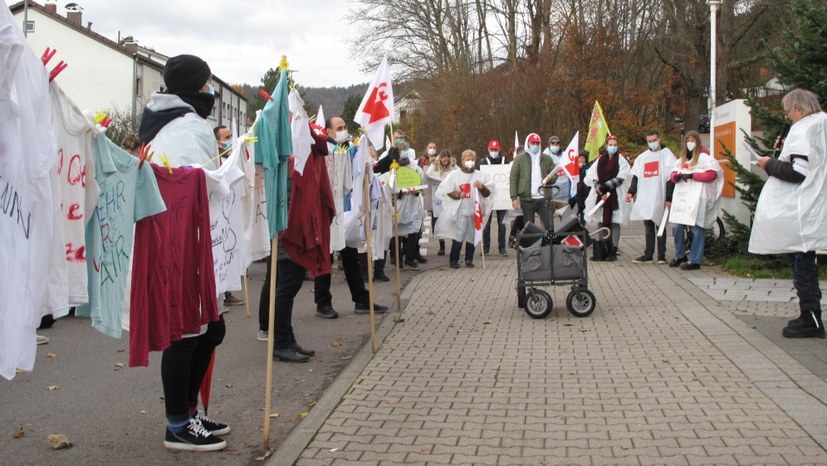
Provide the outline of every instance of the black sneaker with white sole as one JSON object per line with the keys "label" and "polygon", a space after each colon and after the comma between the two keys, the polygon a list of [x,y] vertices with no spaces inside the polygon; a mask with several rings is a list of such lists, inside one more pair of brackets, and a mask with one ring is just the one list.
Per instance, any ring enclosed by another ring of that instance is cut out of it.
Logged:
{"label": "black sneaker with white sole", "polygon": [[187,426],[178,432],[172,432],[167,427],[164,445],[167,449],[187,451],[216,451],[226,448],[226,441],[218,437],[213,435],[203,426],[199,420],[191,418]]}
{"label": "black sneaker with white sole", "polygon": [[195,417],[195,419],[199,420],[205,429],[207,429],[212,435],[221,436],[228,434],[230,431],[230,427],[227,425],[216,421],[210,418],[205,414],[198,412]]}

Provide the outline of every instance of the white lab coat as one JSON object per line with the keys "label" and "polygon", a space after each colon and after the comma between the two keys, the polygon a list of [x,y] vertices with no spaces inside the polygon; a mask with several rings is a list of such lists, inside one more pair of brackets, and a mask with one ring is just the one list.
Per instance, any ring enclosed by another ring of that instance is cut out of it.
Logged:
{"label": "white lab coat", "polygon": [[804,181],[799,184],[786,182],[771,176],[764,185],[757,204],[749,245],[749,252],[757,254],[771,254],[814,251],[827,248],[827,203],[824,198],[827,194],[827,114],[821,112],[806,117],[792,125],[778,160],[789,162],[792,154],[807,155],[809,163],[809,171]]}
{"label": "white lab coat", "polygon": [[655,152],[648,150],[636,158],[630,172],[630,178],[637,176],[637,194],[630,211],[630,220],[649,220],[659,224],[662,218],[665,201],[666,185],[672,169],[675,165],[676,157],[669,148],[663,147]]}
{"label": "white lab coat", "polygon": [[[474,207],[473,182],[478,180],[493,193],[495,185],[488,175],[478,170],[469,174],[458,169],[448,174],[440,184],[435,195],[443,200],[443,210],[435,229],[435,233],[438,238],[473,243],[474,239]],[[462,184],[471,184],[471,197],[457,200],[449,197],[449,193],[459,191]],[[493,205],[487,198],[480,195],[480,200],[484,225],[491,212]]]}
{"label": "white lab coat", "polygon": [[[618,209],[613,212],[612,217],[612,223],[616,223],[622,225],[627,225],[629,221],[631,209],[630,203],[625,202],[625,197],[628,191],[628,187],[631,181],[630,173],[631,169],[628,160],[624,156],[617,154],[619,158],[619,168],[617,176],[625,181],[615,189],[618,197]],[[590,212],[594,207],[598,201],[596,191],[593,187],[598,178],[598,160],[595,160],[589,168],[585,177],[584,182],[587,186],[592,187],[585,203],[586,212]],[[602,222],[602,208],[601,211],[596,212],[589,222]]]}
{"label": "white lab coat", "polygon": [[[711,154],[704,152],[700,152],[698,162],[694,168],[690,170],[688,167],[682,167],[680,159],[677,159],[674,164],[674,168],[670,173],[678,172],[679,173],[699,173],[714,170],[717,176],[715,180],[711,182],[703,183],[695,225],[705,228],[711,228],[715,222],[720,204],[722,190],[724,182],[723,170],[718,161]],[[678,182],[700,183],[692,179]]]}

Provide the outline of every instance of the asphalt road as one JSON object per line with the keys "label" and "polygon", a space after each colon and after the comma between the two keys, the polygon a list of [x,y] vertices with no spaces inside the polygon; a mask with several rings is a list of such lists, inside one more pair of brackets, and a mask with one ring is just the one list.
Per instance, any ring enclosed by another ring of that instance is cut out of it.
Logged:
{"label": "asphalt road", "polygon": [[[160,353],[152,353],[147,368],[128,368],[128,335],[119,341],[92,330],[88,319],[68,317],[57,321],[53,327],[37,332],[50,337],[50,343],[39,347],[34,372],[19,373],[13,381],[0,380],[0,463],[5,464],[203,464],[206,454],[170,452],[163,447],[165,428],[163,397],[160,376]],[[315,317],[312,281],[306,281],[295,303],[293,323],[300,345],[318,351],[309,364],[274,363],[272,412],[278,414],[271,424],[271,447],[277,447],[321,395],[358,349],[369,342],[369,315],[355,315],[344,275],[334,268],[332,284],[333,304],[340,314],[339,319],[327,320]],[[244,305],[232,307],[226,316],[227,336],[217,352],[209,415],[232,426],[226,451],[210,454],[209,459],[224,464],[259,464],[255,459],[263,454],[262,433],[264,418],[266,343],[256,341],[258,304],[265,264],[257,263],[250,268],[251,318],[246,318]],[[395,308],[395,281],[376,284],[376,301]],[[51,450],[47,437],[54,432],[67,436],[74,445],[71,449]],[[432,250],[427,268],[447,265],[447,257],[435,257]],[[416,272],[407,270],[402,272],[403,288]],[[22,432],[22,437],[15,438],[15,432]],[[390,263],[386,272],[391,275]]]}

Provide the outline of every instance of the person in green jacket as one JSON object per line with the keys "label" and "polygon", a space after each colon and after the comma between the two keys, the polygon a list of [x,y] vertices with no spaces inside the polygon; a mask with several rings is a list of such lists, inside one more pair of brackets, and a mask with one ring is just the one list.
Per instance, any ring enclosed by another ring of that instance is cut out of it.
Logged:
{"label": "person in green jacket", "polygon": [[522,209],[523,217],[526,222],[535,222],[535,217],[538,213],[545,229],[551,228],[551,215],[545,200],[550,200],[553,193],[551,189],[541,190],[543,185],[556,181],[556,174],[552,173],[554,162],[550,156],[541,153],[541,137],[535,133],[530,133],[524,143],[525,153],[517,156],[512,164],[510,176],[510,196],[514,209]]}

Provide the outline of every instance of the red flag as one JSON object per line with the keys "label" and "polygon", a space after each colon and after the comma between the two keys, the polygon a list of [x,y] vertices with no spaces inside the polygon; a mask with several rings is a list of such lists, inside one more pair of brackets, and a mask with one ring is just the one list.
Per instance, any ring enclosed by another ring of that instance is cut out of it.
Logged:
{"label": "red flag", "polygon": [[474,189],[475,214],[474,219],[474,226],[475,230],[474,237],[474,245],[478,244],[482,238],[483,228],[483,216],[481,208],[480,198],[478,189]]}
{"label": "red flag", "polygon": [[395,114],[394,107],[394,97],[386,56],[382,61],[354,117],[354,121],[364,127],[368,137],[377,150],[384,147],[384,130],[386,125],[391,123]]}

